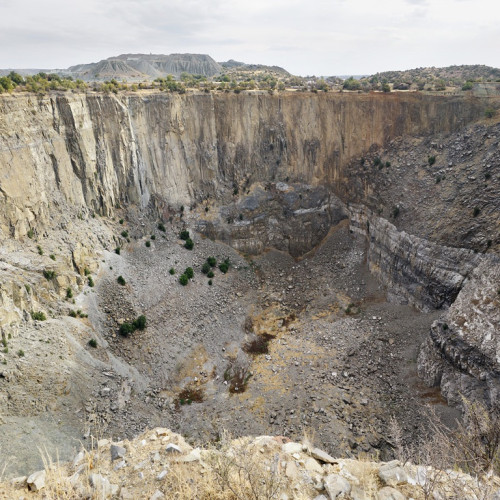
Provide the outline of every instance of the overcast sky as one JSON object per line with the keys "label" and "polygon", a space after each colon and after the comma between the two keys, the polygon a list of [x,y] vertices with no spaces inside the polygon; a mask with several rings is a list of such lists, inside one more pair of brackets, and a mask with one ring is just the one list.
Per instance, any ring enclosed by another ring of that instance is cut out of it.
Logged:
{"label": "overcast sky", "polygon": [[64,68],[76,64],[93,62],[124,53],[205,53],[220,61],[231,59],[247,62],[279,65],[297,75],[325,75],[371,74],[379,71],[408,69],[418,67],[469,64],[484,64],[500,67],[500,0],[196,0],[0,0],[0,68]]}

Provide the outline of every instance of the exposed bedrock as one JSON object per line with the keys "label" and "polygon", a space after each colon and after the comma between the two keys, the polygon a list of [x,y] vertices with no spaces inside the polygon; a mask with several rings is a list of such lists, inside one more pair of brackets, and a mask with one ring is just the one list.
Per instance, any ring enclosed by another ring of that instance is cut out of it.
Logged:
{"label": "exposed bedrock", "polygon": [[486,105],[480,99],[409,94],[380,95],[304,94],[197,94],[177,95],[157,93],[128,95],[53,95],[42,97],[30,95],[2,96],[0,100],[0,189],[3,199],[0,216],[0,228],[5,235],[23,238],[31,227],[37,232],[47,224],[52,226],[64,204],[86,212],[93,211],[110,216],[117,205],[134,204],[144,207],[156,200],[178,206],[209,198],[227,201],[235,186],[242,188],[256,182],[283,181],[298,182],[313,185],[335,185],[335,192],[341,197],[346,191],[344,170],[352,159],[399,136],[406,135],[432,134],[457,130],[478,118]]}
{"label": "exposed bedrock", "polygon": [[[1,259],[5,262],[0,285],[1,324],[11,323],[42,303],[52,301],[80,283],[85,268],[97,266],[95,257],[102,248],[114,249],[116,235],[106,221],[119,207],[166,218],[185,204],[201,233],[225,241],[242,252],[258,253],[271,246],[298,257],[313,249],[340,220],[350,216],[352,230],[366,235],[370,269],[386,284],[391,295],[425,309],[450,307],[447,329],[437,323],[420,359],[421,373],[430,382],[441,385],[447,397],[456,401],[459,393],[472,380],[493,402],[498,391],[498,299],[479,298],[478,314],[466,312],[469,298],[481,291],[481,281],[499,266],[493,255],[500,248],[499,124],[476,124],[491,102],[472,97],[414,94],[255,93],[192,93],[183,95],[145,92],[116,95],[82,94],[37,96],[26,94],[0,96],[0,238],[5,244]],[[50,243],[50,232],[56,230],[65,236],[53,245],[62,256],[50,268],[57,266],[57,281],[45,281],[41,271],[15,252],[35,249],[36,242]],[[490,280],[498,287],[498,271]],[[463,312],[465,323],[460,324],[458,310]],[[497,345],[495,356],[489,344]],[[31,290],[36,283],[37,297]]]}
{"label": "exposed bedrock", "polygon": [[500,259],[492,256],[478,266],[471,274],[457,298],[441,320],[435,322],[432,326],[429,338],[422,347],[418,360],[419,375],[431,386],[440,386],[444,395],[451,403],[461,405],[462,396],[470,400],[486,401],[492,405],[500,405],[500,288]]}

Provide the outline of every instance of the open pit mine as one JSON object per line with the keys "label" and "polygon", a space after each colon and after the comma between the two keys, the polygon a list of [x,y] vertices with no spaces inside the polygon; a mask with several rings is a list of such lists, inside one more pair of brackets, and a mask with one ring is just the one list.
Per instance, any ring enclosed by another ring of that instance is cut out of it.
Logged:
{"label": "open pit mine", "polygon": [[[410,93],[192,92],[181,95],[155,90],[116,94],[50,92],[42,97],[27,92],[0,96],[0,475],[6,480],[44,469],[43,459],[72,461],[80,449],[105,448],[143,434],[146,449],[137,441],[119,449],[120,468],[108,489],[104,472],[85,483],[92,493],[57,498],[103,498],[171,498],[160,477],[164,450],[147,448],[168,439],[187,457],[194,446],[210,446],[230,436],[282,436],[257,443],[255,453],[287,446],[300,467],[334,467],[331,456],[347,461],[363,455],[393,461],[399,444],[422,443],[432,432],[428,411],[431,407],[440,422],[452,424],[470,403],[491,409],[500,405],[500,122],[498,117],[485,117],[485,110],[498,107],[498,98]],[[349,498],[345,483],[357,484],[339,471],[326,479],[311,480],[301,496],[276,488],[272,494],[247,498]],[[151,497],[135,483],[126,490],[121,473],[136,477],[142,461],[155,465]],[[378,467],[373,496],[351,498],[421,498],[403,489],[383,496],[376,491],[399,484],[383,479]],[[27,495],[24,477],[6,498]],[[316,448],[297,444],[307,436]],[[336,473],[344,490],[332,487]]]}

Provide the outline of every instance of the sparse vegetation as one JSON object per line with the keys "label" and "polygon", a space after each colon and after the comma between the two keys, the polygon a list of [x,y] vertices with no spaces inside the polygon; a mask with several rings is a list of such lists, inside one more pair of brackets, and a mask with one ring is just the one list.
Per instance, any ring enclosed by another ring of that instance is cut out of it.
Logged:
{"label": "sparse vegetation", "polygon": [[132,323],[128,322],[122,323],[119,328],[119,335],[126,337],[133,333],[137,330],[143,330],[146,328],[147,320],[145,315],[139,315]]}
{"label": "sparse vegetation", "polygon": [[227,257],[223,262],[219,264],[219,270],[224,274],[226,274],[228,272],[230,265],[230,261]]}
{"label": "sparse vegetation", "polygon": [[93,338],[88,341],[88,345],[93,348],[97,348],[97,344],[98,346],[96,339]]}
{"label": "sparse vegetation", "polygon": [[243,349],[246,353],[256,355],[267,354],[269,351],[269,343],[275,336],[265,333],[257,336],[252,340],[246,343],[243,347]]}
{"label": "sparse vegetation", "polygon": [[92,276],[89,276],[88,279],[88,286],[90,287],[94,287],[95,284],[94,283]]}
{"label": "sparse vegetation", "polygon": [[51,260],[55,261],[56,259],[55,255],[54,254],[50,254],[49,256]]}
{"label": "sparse vegetation", "polygon": [[115,253],[118,255],[120,255],[121,251],[121,248],[120,247],[116,247],[115,249]]}
{"label": "sparse vegetation", "polygon": [[431,166],[435,164],[436,160],[436,156],[429,156],[428,158],[428,162],[429,166]]}
{"label": "sparse vegetation", "polygon": [[487,108],[484,113],[485,117],[488,118],[492,118],[494,117],[496,113],[494,109],[490,108]]}
{"label": "sparse vegetation", "polygon": [[475,208],[474,206],[473,213],[473,217],[477,217],[480,213],[481,212],[480,208],[476,206]]}
{"label": "sparse vegetation", "polygon": [[127,285],[126,284],[126,280],[122,277],[124,276],[119,275],[121,276],[118,276],[117,280],[118,284],[122,285],[123,286]]}
{"label": "sparse vegetation", "polygon": [[41,311],[32,311],[31,314],[32,319],[36,321],[44,321],[47,319],[45,313]]}
{"label": "sparse vegetation", "polygon": [[39,255],[43,255],[44,251],[43,253],[43,250],[40,245],[37,245],[37,250]]}
{"label": "sparse vegetation", "polygon": [[48,280],[53,280],[56,276],[56,272],[53,270],[47,270],[47,269],[43,271],[43,276]]}
{"label": "sparse vegetation", "polygon": [[69,286],[66,290],[66,299],[69,299],[73,298],[73,292],[71,288]]}
{"label": "sparse vegetation", "polygon": [[204,399],[204,393],[202,388],[194,386],[189,386],[181,391],[173,402],[178,410],[180,406],[189,405],[193,403],[202,402]]}
{"label": "sparse vegetation", "polygon": [[34,230],[30,228],[27,232],[27,234],[28,238],[33,239],[34,237]]}
{"label": "sparse vegetation", "polygon": [[119,328],[119,334],[122,336],[126,337],[135,331],[135,330],[132,324],[127,322],[125,322],[121,324]]}
{"label": "sparse vegetation", "polygon": [[161,222],[160,221],[157,225],[158,230],[163,231],[161,232],[166,232],[166,230],[165,225]]}
{"label": "sparse vegetation", "polygon": [[169,270],[170,275],[174,275],[175,274],[175,270],[172,266]]}
{"label": "sparse vegetation", "polygon": [[399,206],[394,206],[392,210],[392,216],[393,218],[397,218],[398,217],[400,213],[400,209]]}

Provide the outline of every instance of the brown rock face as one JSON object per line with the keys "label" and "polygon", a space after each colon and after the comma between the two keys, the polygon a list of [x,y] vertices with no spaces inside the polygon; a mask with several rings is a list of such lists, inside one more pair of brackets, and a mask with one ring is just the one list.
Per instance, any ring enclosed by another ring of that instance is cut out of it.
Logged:
{"label": "brown rock face", "polygon": [[0,215],[0,227],[4,233],[22,238],[33,225],[43,225],[59,214],[62,204],[74,209],[110,215],[118,204],[131,203],[145,207],[153,200],[162,200],[175,206],[207,198],[225,198],[225,188],[286,179],[314,185],[323,184],[334,185],[338,195],[344,193],[344,169],[350,160],[401,135],[431,134],[456,130],[479,117],[482,109],[481,100],[411,94],[384,95],[294,94],[202,94],[176,95],[152,93],[135,95],[82,95],[37,97],[32,95],[2,96],[0,100],[0,188],[4,199]]}

